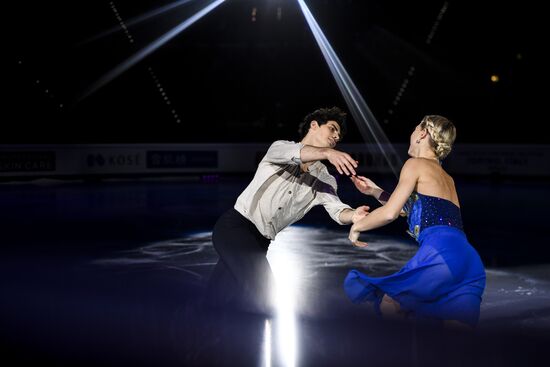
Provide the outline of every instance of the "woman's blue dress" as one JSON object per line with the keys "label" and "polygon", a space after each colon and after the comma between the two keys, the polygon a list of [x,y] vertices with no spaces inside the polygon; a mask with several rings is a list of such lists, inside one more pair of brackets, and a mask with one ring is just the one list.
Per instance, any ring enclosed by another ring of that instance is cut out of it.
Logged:
{"label": "woman's blue dress", "polygon": [[404,209],[408,216],[409,232],[418,242],[420,247],[417,252],[399,272],[383,277],[370,277],[356,270],[350,270],[344,282],[345,292],[354,303],[373,301],[376,312],[380,314],[379,306],[384,293],[400,303],[401,309],[414,313],[417,317],[444,320],[457,320],[474,326],[478,323],[482,295],[485,287],[486,277],[483,264],[477,252],[469,243],[463,231],[460,208],[449,200],[413,192]]}

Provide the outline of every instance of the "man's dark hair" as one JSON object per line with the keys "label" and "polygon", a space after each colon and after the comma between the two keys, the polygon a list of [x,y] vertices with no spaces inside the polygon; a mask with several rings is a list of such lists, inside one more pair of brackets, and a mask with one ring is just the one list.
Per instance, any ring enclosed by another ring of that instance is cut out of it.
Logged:
{"label": "man's dark hair", "polygon": [[322,108],[318,109],[311,113],[306,116],[300,124],[298,131],[301,138],[305,137],[309,129],[311,121],[315,120],[320,126],[332,120],[338,123],[340,127],[340,139],[341,141],[347,130],[346,124],[346,120],[347,114],[338,107],[333,107],[331,108]]}

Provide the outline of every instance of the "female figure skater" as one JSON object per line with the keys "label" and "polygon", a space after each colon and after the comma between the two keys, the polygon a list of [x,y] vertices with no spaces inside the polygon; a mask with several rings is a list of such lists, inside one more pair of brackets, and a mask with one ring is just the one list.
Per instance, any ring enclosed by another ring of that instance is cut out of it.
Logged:
{"label": "female figure skater", "polygon": [[360,233],[385,225],[395,220],[403,210],[408,217],[409,233],[419,242],[419,250],[399,272],[383,277],[370,277],[356,270],[351,270],[345,279],[344,288],[349,298],[355,303],[373,301],[376,313],[385,317],[398,318],[413,314],[419,318],[437,319],[444,321],[445,325],[475,327],[479,318],[481,298],[485,287],[486,276],[483,264],[477,252],[469,243],[463,230],[459,202],[453,179],[439,164],[449,153],[456,136],[455,126],[447,118],[436,115],[427,115],[411,134],[408,154],[412,157],[403,165],[397,187],[391,196],[366,177],[352,177],[355,186],[362,192],[378,199],[383,205],[353,225],[348,237],[355,246],[363,247],[367,244],[358,240]]}

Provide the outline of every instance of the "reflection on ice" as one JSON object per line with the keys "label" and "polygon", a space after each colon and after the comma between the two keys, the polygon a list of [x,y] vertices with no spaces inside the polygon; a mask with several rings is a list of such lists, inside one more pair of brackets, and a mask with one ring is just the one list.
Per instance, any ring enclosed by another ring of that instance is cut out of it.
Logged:
{"label": "reflection on ice", "polygon": [[197,233],[178,239],[156,242],[145,246],[130,250],[122,251],[115,253],[113,257],[95,260],[93,263],[104,266],[116,267],[120,271],[132,271],[136,270],[145,271],[174,270],[184,272],[192,276],[195,281],[205,281],[211,269],[217,263],[217,255],[212,245],[211,238],[211,232]]}
{"label": "reflection on ice", "polygon": [[272,243],[269,252],[286,252],[293,253],[302,260],[301,266],[313,268],[322,267],[358,267],[372,274],[380,275],[398,270],[402,265],[416,253],[417,249],[413,242],[406,239],[369,234],[363,236],[364,240],[368,242],[369,246],[365,248],[359,248],[353,247],[347,237],[347,231],[338,231],[316,228],[293,226],[282,231]]}
{"label": "reflection on ice", "polygon": [[550,329],[550,265],[536,265],[530,267],[512,268],[504,270],[487,269],[487,286],[482,304],[480,326],[503,325],[522,328]]}
{"label": "reflection on ice", "polygon": [[[284,287],[277,297],[281,318],[286,320],[286,326],[273,321],[268,327],[276,339],[276,328],[295,335],[291,326],[296,313],[321,312],[322,303],[341,309],[350,306],[341,289],[341,283],[348,270],[356,268],[375,276],[383,276],[398,270],[418,251],[415,243],[407,237],[392,237],[366,233],[364,239],[370,244],[366,249],[353,248],[347,238],[347,231],[297,226],[291,226],[282,231],[271,244],[267,255],[278,283]],[[550,329],[550,265],[537,265],[506,269],[487,269],[487,285],[481,307],[480,327],[503,324],[516,327],[533,327]],[[188,281],[200,284],[204,283],[217,260],[217,255],[212,245],[210,232],[201,232],[177,239],[154,243],[128,251],[122,251],[109,258],[96,260],[97,265],[112,267],[121,272],[138,271],[176,271],[178,277],[187,276]],[[293,356],[292,335],[285,338],[287,355]],[[279,353],[273,349],[270,353]]]}

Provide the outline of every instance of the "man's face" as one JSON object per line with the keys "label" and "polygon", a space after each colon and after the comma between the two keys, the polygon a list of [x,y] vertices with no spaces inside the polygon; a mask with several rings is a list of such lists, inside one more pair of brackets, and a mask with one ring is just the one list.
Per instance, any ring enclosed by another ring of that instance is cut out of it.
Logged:
{"label": "man's face", "polygon": [[315,132],[315,138],[317,146],[334,148],[340,139],[340,126],[336,121],[330,120],[326,124],[320,125],[315,121],[312,122],[312,128],[316,127]]}

